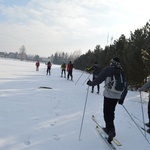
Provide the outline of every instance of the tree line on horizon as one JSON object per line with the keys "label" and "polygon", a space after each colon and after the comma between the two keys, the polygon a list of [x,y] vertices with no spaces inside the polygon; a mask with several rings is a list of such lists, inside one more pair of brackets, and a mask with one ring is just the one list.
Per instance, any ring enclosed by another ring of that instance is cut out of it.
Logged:
{"label": "tree line on horizon", "polygon": [[[139,29],[136,29],[134,32],[130,32],[130,37],[126,38],[124,34],[123,34],[111,44],[110,45],[106,45],[104,49],[99,45],[96,45],[96,46],[93,51],[89,49],[86,53],[81,55],[80,50],[74,52],[70,54],[63,52],[57,52],[54,54],[48,57],[48,58],[52,63],[61,65],[63,62],[67,63],[72,60],[75,69],[83,70],[84,71],[86,67],[92,66],[96,60],[100,66],[102,70],[105,66],[109,65],[110,61],[113,57],[119,57],[121,61],[121,64],[124,70],[126,77],[128,85],[137,88],[143,85],[144,83],[150,75],[150,19],[144,26]],[[29,55],[26,54],[26,50],[24,44],[19,50],[19,54],[17,53],[10,53],[6,55],[6,53],[1,54],[0,56],[3,55],[3,57],[7,57],[24,60],[29,60]],[[36,56],[32,56],[32,61],[42,61],[42,58],[38,55],[34,55]]]}
{"label": "tree line on horizon", "polygon": [[150,74],[150,19],[142,28],[138,29],[137,28],[134,32],[130,32],[130,37],[128,38],[127,39],[123,33],[119,38],[112,43],[114,44],[106,45],[104,49],[99,45],[98,44],[92,52],[92,50],[88,50],[88,52],[80,56],[74,60],[74,65],[76,69],[82,70],[84,71],[86,67],[92,66],[96,60],[100,66],[101,70],[102,69],[107,65],[109,65],[110,61],[113,57],[119,57],[121,62],[121,64],[125,73],[128,85],[137,88],[144,84],[147,78]]}
{"label": "tree line on horizon", "polygon": [[76,50],[78,51],[75,51],[72,53],[71,54],[63,52],[55,52],[55,54],[52,54],[50,57],[50,61],[51,59],[52,63],[60,65],[63,63],[67,63],[66,64],[70,62],[68,61],[72,61],[72,62],[78,58],[79,58],[81,54],[80,50]]}

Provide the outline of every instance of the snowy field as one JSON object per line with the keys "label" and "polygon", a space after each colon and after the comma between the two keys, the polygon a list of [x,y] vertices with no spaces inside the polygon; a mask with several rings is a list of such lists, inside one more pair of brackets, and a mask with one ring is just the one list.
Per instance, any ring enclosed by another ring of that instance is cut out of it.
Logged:
{"label": "snowy field", "polygon": [[[65,79],[60,77],[61,70],[60,66],[54,65],[52,67],[50,76],[46,75],[46,64],[41,64],[38,72],[36,71],[35,62],[27,62],[0,58],[0,150],[108,150],[110,149],[97,133],[95,129],[95,123],[91,120],[92,113],[96,116],[98,121],[104,126],[103,113],[103,83],[100,87],[100,93],[98,96],[95,86],[95,93],[91,94],[91,86],[89,89],[85,82],[89,74],[83,73],[83,75],[77,83],[76,82],[82,74],[82,72],[78,70],[73,69],[74,82]],[[146,134],[146,138],[144,137],[145,133],[142,134],[125,110],[124,107],[118,104],[116,108],[116,116],[115,121],[117,138],[123,145],[115,148],[119,150],[150,150],[150,134]],[[148,122],[147,111],[148,94],[143,92],[142,95],[142,99],[143,105],[141,105],[141,101],[139,92],[133,92],[129,91],[124,104],[125,107],[139,126],[143,126],[141,122],[143,121],[141,107],[143,106],[145,122]],[[79,136],[86,98],[87,95],[87,102],[83,124],[79,141]],[[41,86],[50,87],[53,89],[42,89]]]}

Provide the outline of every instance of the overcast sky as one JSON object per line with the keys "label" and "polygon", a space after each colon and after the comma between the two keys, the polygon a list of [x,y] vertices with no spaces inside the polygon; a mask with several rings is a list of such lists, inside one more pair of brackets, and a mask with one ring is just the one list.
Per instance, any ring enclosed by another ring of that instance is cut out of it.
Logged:
{"label": "overcast sky", "polygon": [[42,56],[47,57],[56,52],[67,52],[69,53],[80,50],[82,54],[87,52],[89,49],[94,50],[95,46],[100,44],[103,49],[107,44],[110,44],[117,39],[123,34],[128,38],[130,35],[130,31],[134,32],[135,29],[143,27],[150,19],[150,10],[149,6],[150,2],[149,0],[0,0],[0,51],[5,52],[19,52],[20,47],[23,45],[25,46],[27,54],[38,55]]}

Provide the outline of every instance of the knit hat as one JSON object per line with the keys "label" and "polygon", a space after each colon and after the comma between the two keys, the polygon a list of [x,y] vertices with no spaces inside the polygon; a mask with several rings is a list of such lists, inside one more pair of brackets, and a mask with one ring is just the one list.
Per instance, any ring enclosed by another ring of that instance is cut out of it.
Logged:
{"label": "knit hat", "polygon": [[110,64],[111,65],[119,67],[120,65],[120,59],[117,57],[115,57],[111,59]]}
{"label": "knit hat", "polygon": [[117,57],[112,58],[113,61],[120,63],[120,59]]}

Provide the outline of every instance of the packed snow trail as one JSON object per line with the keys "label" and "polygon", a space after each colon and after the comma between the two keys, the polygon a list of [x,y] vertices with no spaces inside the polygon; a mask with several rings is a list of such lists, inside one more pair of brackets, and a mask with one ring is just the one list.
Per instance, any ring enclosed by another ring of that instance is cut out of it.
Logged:
{"label": "packed snow trail", "polygon": [[[73,78],[74,82],[60,77],[61,73],[60,65],[52,65],[51,73],[50,77],[46,75],[46,65],[41,63],[38,71],[36,71],[35,62],[28,62],[16,60],[4,59],[0,58],[0,132],[1,130],[0,139],[0,149],[5,150],[34,150],[32,149],[41,150],[58,149],[68,150],[66,149],[75,150],[92,150],[90,149],[98,150],[100,149],[109,150],[109,148],[99,136],[95,129],[95,125],[91,119],[92,114],[94,114],[99,122],[104,126],[103,113],[103,97],[102,92],[104,87],[103,83],[100,87],[100,94],[92,93],[89,91],[82,133],[80,142],[78,139],[81,122],[87,91],[87,86],[85,82],[89,75],[88,73],[84,73],[75,86],[75,83],[83,72],[78,70],[73,69]],[[150,146],[138,130],[133,122],[124,110],[121,105],[117,105],[115,115],[115,122],[117,138],[124,145],[118,149],[120,150],[149,150]],[[124,104],[128,110],[128,111],[142,120],[141,110],[141,106],[138,92],[129,91]],[[147,93],[142,93],[145,118],[147,119],[147,100],[148,102]],[[38,88],[40,87],[50,87],[51,89]],[[150,140],[150,136],[147,135],[148,140]]]}

